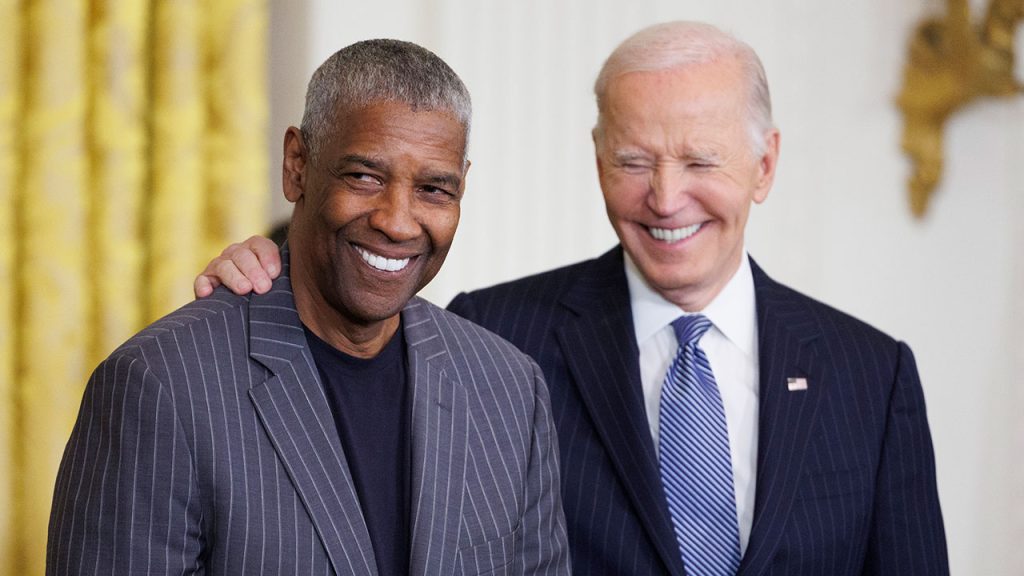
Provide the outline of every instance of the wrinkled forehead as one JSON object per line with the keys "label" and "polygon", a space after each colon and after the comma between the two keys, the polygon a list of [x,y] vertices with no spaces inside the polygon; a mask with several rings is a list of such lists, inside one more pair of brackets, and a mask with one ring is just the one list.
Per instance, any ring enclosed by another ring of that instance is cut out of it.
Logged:
{"label": "wrinkled forehead", "polygon": [[720,97],[732,97],[745,98],[749,93],[749,87],[744,74],[742,63],[733,55],[726,55],[702,61],[680,63],[669,67],[665,67],[625,71],[609,79],[603,97],[598,100],[599,115],[610,103],[622,104],[622,99],[649,98],[656,95],[664,98],[692,98],[701,93],[715,93]]}
{"label": "wrinkled forehead", "polygon": [[323,156],[328,165],[355,161],[367,167],[391,170],[406,169],[417,171],[430,167],[458,172],[464,169],[466,144],[464,126],[452,113],[443,110],[417,109],[403,103],[384,101],[346,111],[332,124]]}
{"label": "wrinkled forehead", "polygon": [[399,135],[416,142],[442,145],[455,152],[466,161],[470,127],[455,110],[393,99],[379,99],[362,105],[338,106],[327,133],[328,140],[335,141],[347,139],[357,130],[363,135],[377,135],[381,138],[394,138]]}
{"label": "wrinkled forehead", "polygon": [[595,137],[602,137],[610,129],[619,132],[637,132],[659,127],[666,128],[675,125],[695,126],[709,122],[719,125],[744,124],[748,118],[746,94],[742,77],[732,67],[709,63],[666,70],[629,72],[616,77],[609,82],[598,117]]}

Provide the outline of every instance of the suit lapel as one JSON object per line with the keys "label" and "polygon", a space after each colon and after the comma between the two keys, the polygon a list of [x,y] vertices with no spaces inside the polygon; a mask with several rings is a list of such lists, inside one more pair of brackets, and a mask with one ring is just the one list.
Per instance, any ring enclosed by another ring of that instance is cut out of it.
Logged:
{"label": "suit lapel", "polygon": [[[815,319],[791,290],[773,281],[751,260],[757,303],[759,342],[760,390],[759,434],[757,464],[757,483],[753,524],[749,543],[738,573],[742,576],[758,576],[766,570],[781,540],[802,473],[805,454],[816,420],[821,398],[827,393],[829,383],[815,352],[815,344],[819,331]],[[807,378],[807,390],[789,391],[788,378]]]}
{"label": "suit lapel", "polygon": [[466,389],[455,379],[455,373],[447,344],[434,316],[436,310],[428,303],[415,297],[402,312],[412,389],[411,427],[412,435],[410,575],[417,576],[453,573],[458,547],[462,513],[468,443],[469,422]]}
{"label": "suit lapel", "polygon": [[284,270],[268,294],[252,296],[250,307],[250,356],[268,368],[273,376],[249,390],[250,398],[277,454],[310,518],[336,573],[362,573],[376,575],[376,564],[369,535],[332,416],[294,304],[289,275],[288,253],[283,251]]}
{"label": "suit lapel", "polygon": [[558,340],[564,357],[592,421],[625,490],[636,509],[642,523],[665,565],[675,574],[683,574],[683,568],[664,498],[653,444],[645,411],[628,289],[623,267],[622,250],[618,247],[600,257],[563,297],[562,303],[577,314],[558,329]]}

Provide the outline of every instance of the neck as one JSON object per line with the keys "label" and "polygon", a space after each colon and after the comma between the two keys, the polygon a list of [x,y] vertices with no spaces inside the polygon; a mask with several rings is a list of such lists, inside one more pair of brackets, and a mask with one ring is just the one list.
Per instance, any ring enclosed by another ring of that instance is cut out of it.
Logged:
{"label": "neck", "polygon": [[665,293],[661,293],[662,297],[676,305],[684,312],[689,313],[693,313],[702,312],[718,295],[724,286],[713,286],[706,290],[684,291],[672,291]]}
{"label": "neck", "polygon": [[338,307],[332,305],[317,288],[309,268],[301,257],[292,252],[291,256],[290,273],[296,308],[300,319],[304,325],[318,337],[340,351],[351,356],[362,358],[371,358],[379,354],[395,334],[400,324],[400,313],[381,320],[373,320],[365,321],[353,318]]}
{"label": "neck", "polygon": [[301,320],[315,335],[336,349],[348,355],[360,358],[373,358],[379,354],[395,335],[400,324],[400,316],[396,315],[381,321],[363,324],[337,322],[327,318],[316,307],[311,311],[304,311],[305,307],[299,304],[298,292],[296,289],[296,303]]}

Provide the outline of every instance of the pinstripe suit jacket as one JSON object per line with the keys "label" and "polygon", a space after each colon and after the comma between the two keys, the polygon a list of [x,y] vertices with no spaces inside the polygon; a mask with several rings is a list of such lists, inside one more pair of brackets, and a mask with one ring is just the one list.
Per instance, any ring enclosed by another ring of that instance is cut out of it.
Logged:
{"label": "pinstripe suit jacket", "polygon": [[[944,530],[935,485],[933,452],[916,368],[910,349],[867,325],[774,282],[752,262],[758,315],[760,382],[757,483],[752,534],[738,573],[743,576],[942,575],[948,573]],[[564,503],[574,569],[577,574],[623,575],[684,574],[659,478],[656,454],[645,415],[635,338],[620,247],[597,259],[457,297],[448,308],[504,336],[538,361],[548,382],[561,454]],[[788,377],[806,377],[807,391],[788,392]]]}
{"label": "pinstripe suit jacket", "polygon": [[[268,294],[239,297],[220,290],[213,297],[189,304],[140,332],[101,363],[88,384],[78,418],[61,463],[51,515],[47,559],[47,574],[377,574],[371,543],[328,404],[295,309],[287,267]],[[411,380],[411,503],[410,574],[569,574],[569,561],[558,484],[557,456],[546,387],[535,363],[501,338],[415,297],[402,312]]]}

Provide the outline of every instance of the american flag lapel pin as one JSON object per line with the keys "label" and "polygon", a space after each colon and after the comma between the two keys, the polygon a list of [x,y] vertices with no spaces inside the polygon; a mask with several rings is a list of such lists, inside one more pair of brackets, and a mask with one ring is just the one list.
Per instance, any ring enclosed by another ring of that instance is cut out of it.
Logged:
{"label": "american flag lapel pin", "polygon": [[803,391],[807,390],[808,383],[806,378],[801,377],[797,378],[789,377],[791,378],[787,378],[787,387],[790,392],[797,391]]}

